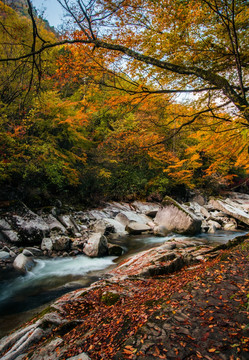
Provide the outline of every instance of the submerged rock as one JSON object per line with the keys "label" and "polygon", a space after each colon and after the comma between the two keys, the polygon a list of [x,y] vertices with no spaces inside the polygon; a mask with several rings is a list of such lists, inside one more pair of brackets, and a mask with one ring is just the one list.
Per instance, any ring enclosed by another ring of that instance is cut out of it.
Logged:
{"label": "submerged rock", "polygon": [[31,270],[35,265],[35,263],[31,256],[27,256],[22,253],[17,256],[14,261],[13,266],[16,270],[22,272],[22,273],[26,273],[26,272]]}

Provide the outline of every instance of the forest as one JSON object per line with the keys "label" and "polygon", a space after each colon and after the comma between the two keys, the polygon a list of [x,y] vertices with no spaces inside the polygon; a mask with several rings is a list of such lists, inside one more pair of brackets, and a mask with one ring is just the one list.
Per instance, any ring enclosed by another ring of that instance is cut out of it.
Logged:
{"label": "forest", "polygon": [[9,1],[0,1],[0,68],[0,184],[2,201],[17,197],[28,203],[43,205],[58,197],[74,202],[80,202],[87,205],[107,199],[124,200],[144,199],[159,200],[166,195],[178,194],[183,197],[191,190],[200,189],[209,194],[216,194],[225,189],[248,189],[249,115],[248,90],[249,47],[248,0],[115,0],[79,1],[58,0],[66,13],[63,28],[58,32],[40,15],[29,0]]}

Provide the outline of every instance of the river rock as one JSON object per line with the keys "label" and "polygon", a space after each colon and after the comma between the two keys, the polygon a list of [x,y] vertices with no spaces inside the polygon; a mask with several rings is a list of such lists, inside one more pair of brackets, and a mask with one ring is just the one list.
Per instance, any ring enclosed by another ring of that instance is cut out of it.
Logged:
{"label": "river rock", "polygon": [[134,235],[138,235],[148,231],[151,231],[151,227],[145,224],[141,223],[134,222],[132,221],[125,228],[128,233]]}
{"label": "river rock", "polygon": [[0,260],[2,260],[10,258],[10,253],[6,251],[0,251]]}
{"label": "river rock", "polygon": [[120,256],[122,255],[124,251],[122,247],[118,245],[114,244],[108,243],[109,255],[112,256]]}
{"label": "river rock", "polygon": [[14,261],[13,266],[15,269],[23,273],[27,273],[26,272],[31,270],[35,265],[35,264],[34,260],[30,257],[25,256],[23,253],[17,256]]}
{"label": "river rock", "polygon": [[155,236],[163,237],[168,236],[166,235],[170,232],[166,229],[166,227],[161,225],[160,226],[156,226],[153,228],[153,232]]}
{"label": "river rock", "polygon": [[24,249],[22,253],[24,255],[27,257],[32,257],[33,255],[34,254],[30,251],[26,249]]}
{"label": "river rock", "polygon": [[71,215],[61,215],[57,217],[59,218],[58,219],[67,230],[68,231],[73,234],[76,235],[74,234],[80,233],[80,229]]}
{"label": "river rock", "polygon": [[228,220],[228,222],[224,224],[223,229],[225,230],[232,231],[237,229],[237,223],[235,219],[231,218],[229,222]]}
{"label": "river rock", "polygon": [[60,235],[52,237],[53,249],[53,250],[60,251],[68,250],[70,249],[70,245],[71,241],[69,237],[65,236],[61,236]]}
{"label": "river rock", "polygon": [[[10,224],[13,230],[17,232],[19,240],[25,243],[30,243],[34,244],[36,243],[40,243],[43,238],[50,232],[49,227],[43,219],[25,206],[25,205],[19,202],[15,210],[16,211],[10,211],[7,215],[7,220]],[[17,240],[13,241],[11,242],[17,242]]]}
{"label": "river rock", "polygon": [[164,207],[159,210],[154,220],[156,224],[160,226],[164,226],[167,230],[178,233],[183,234],[193,235],[201,231],[201,227],[202,221],[196,215],[179,204],[179,203],[168,197],[166,197],[163,203]]}
{"label": "river rock", "polygon": [[41,245],[41,249],[44,251],[51,251],[53,248],[53,243],[51,238],[44,238],[42,241]]}
{"label": "river rock", "polygon": [[[42,256],[43,254],[43,253],[40,249],[33,247],[26,247],[25,250],[27,250],[31,252],[33,256]],[[24,251],[23,252],[24,254]]]}
{"label": "river rock", "polygon": [[101,233],[101,234],[106,236],[110,234],[111,233],[115,233],[115,227],[107,220],[101,219],[103,220],[97,220],[93,227],[93,231],[97,233]]}
{"label": "river rock", "polygon": [[84,254],[90,257],[99,257],[108,255],[108,245],[106,237],[100,233],[93,233],[89,238],[83,250]]}
{"label": "river rock", "polygon": [[2,230],[2,233],[5,239],[9,242],[15,244],[21,243],[22,241],[17,232],[13,230]]}
{"label": "river rock", "polygon": [[126,215],[120,212],[120,213],[117,214],[115,218],[116,222],[117,221],[124,226],[124,230],[127,225],[128,225],[130,221]]}
{"label": "river rock", "polygon": [[59,233],[66,234],[67,232],[66,227],[51,214],[50,214],[47,216],[43,217],[44,221],[48,224],[50,231],[61,232]]}
{"label": "river rock", "polygon": [[220,200],[216,200],[212,199],[211,201],[210,199],[210,203],[213,207],[215,209],[219,210],[232,217],[238,220],[248,226],[249,224],[249,214],[235,206],[237,205],[235,203],[234,205],[228,204],[224,201]]}
{"label": "river rock", "polygon": [[154,218],[156,215],[159,209],[159,205],[154,203],[146,202],[136,201],[131,204],[138,210],[138,211],[144,214],[149,217]]}

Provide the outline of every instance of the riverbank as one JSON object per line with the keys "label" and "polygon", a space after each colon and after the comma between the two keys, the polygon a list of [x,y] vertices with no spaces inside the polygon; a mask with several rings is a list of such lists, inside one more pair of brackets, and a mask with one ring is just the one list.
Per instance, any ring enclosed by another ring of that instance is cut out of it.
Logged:
{"label": "riverbank", "polygon": [[[218,257],[190,266],[186,266],[181,270],[173,274],[149,277],[133,276],[117,281],[111,278],[97,283],[88,289],[82,289],[62,297],[43,313],[41,318],[34,320],[19,331],[14,333],[12,338],[5,339],[0,343],[6,349],[11,348],[2,359],[27,359],[40,360],[48,357],[52,360],[69,358],[98,360],[103,359],[130,359],[134,360],[151,359],[235,359],[246,360],[248,356],[248,327],[249,261],[249,237],[238,240],[239,245],[220,251]],[[32,343],[32,337],[37,336],[40,331],[44,331],[39,340]],[[17,343],[24,348],[15,353],[18,348]]]}

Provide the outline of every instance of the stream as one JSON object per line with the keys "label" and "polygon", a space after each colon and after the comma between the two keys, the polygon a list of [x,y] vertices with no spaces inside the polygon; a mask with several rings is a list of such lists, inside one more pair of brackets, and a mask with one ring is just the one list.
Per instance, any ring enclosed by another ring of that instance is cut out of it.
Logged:
{"label": "stream", "polygon": [[[141,236],[130,236],[119,241],[119,243],[125,250],[125,254],[118,258],[114,257],[92,258],[82,255],[75,257],[71,257],[51,259],[36,259],[37,264],[28,274],[20,276],[0,282],[0,316],[1,322],[0,333],[0,337],[4,336],[10,331],[27,321],[41,311],[57,298],[68,292],[79,288],[86,287],[98,280],[109,270],[114,267],[125,258],[139,252],[159,245],[168,240],[175,238],[185,238],[187,237],[173,234],[169,236],[161,238],[147,235]],[[214,234],[209,234],[203,233],[191,239],[198,239],[200,243],[209,244],[211,243],[216,244],[224,243],[238,236],[248,233],[244,231],[218,231]]]}

